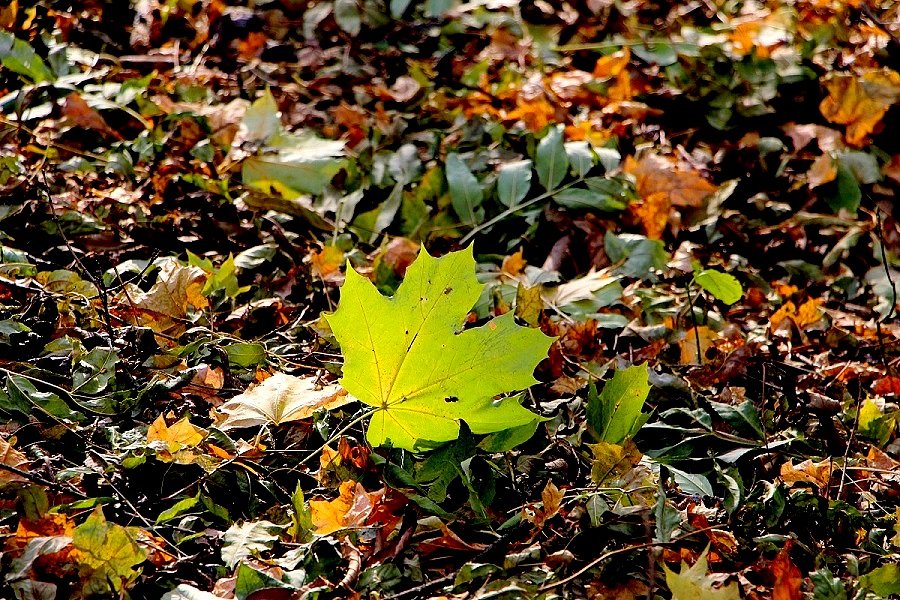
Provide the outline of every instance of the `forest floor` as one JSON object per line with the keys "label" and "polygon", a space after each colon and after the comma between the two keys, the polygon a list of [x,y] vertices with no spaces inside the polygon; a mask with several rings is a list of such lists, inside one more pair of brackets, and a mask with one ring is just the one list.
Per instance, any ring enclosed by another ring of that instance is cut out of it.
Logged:
{"label": "forest floor", "polygon": [[[900,223],[900,4],[884,0],[699,1],[266,0],[227,7],[223,0],[11,0],[0,11],[0,594],[15,598],[117,597],[181,599],[382,598],[840,599],[900,597]],[[411,394],[445,371],[436,397]],[[473,377],[450,373],[463,360]]]}

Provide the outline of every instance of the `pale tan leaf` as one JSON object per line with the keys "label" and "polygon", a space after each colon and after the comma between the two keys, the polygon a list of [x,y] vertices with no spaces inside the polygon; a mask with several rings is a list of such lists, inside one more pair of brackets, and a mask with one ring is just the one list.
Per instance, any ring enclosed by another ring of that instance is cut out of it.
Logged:
{"label": "pale tan leaf", "polygon": [[218,427],[223,430],[269,424],[278,425],[311,417],[317,409],[333,409],[353,401],[347,394],[346,390],[335,384],[323,386],[317,385],[315,378],[303,378],[281,373],[277,373],[225,403],[218,410]]}

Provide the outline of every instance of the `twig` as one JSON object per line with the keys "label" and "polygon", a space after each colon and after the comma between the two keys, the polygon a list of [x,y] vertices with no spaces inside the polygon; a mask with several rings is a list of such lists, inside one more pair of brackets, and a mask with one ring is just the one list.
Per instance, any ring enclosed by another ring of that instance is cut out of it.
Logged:
{"label": "twig", "polygon": [[594,567],[614,556],[634,551],[660,546],[668,546],[690,537],[715,529],[715,526],[710,526],[686,533],[667,542],[649,542],[628,546],[607,552],[592,561],[579,570],[567,577],[556,582],[542,586],[538,591],[543,592],[568,583],[578,578]]}

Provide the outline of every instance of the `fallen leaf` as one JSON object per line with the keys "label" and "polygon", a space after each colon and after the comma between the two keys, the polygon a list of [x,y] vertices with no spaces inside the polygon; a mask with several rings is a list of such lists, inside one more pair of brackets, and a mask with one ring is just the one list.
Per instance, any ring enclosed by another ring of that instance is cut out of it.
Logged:
{"label": "fallen leaf", "polygon": [[72,538],[72,542],[77,553],[77,559],[82,569],[88,571],[88,578],[85,587],[96,591],[99,586],[101,590],[111,584],[113,590],[120,592],[125,589],[129,581],[138,574],[135,568],[145,561],[147,554],[137,543],[138,529],[107,522],[99,506],[85,522],[75,528]]}
{"label": "fallen leaf", "polygon": [[319,250],[315,250],[310,253],[309,260],[312,274],[318,277],[328,283],[339,283],[343,281],[343,275],[340,270],[344,260],[344,252],[336,246],[328,245]]}
{"label": "fallen leaf", "polygon": [[366,491],[360,483],[350,480],[342,483],[339,488],[339,496],[332,501],[316,500],[309,500],[309,507],[316,533],[320,535],[327,535],[342,529],[364,526],[378,501],[384,495],[384,490],[371,493]]}
{"label": "fallen leaf", "polygon": [[[24,454],[13,448],[11,443],[0,437],[0,463],[27,473],[29,460]],[[0,469],[0,486],[4,486],[12,483],[23,483],[28,482],[28,479],[16,473],[4,469]]]}
{"label": "fallen leaf", "polygon": [[692,567],[688,567],[686,563],[682,562],[681,569],[677,574],[664,565],[667,585],[672,593],[672,600],[740,600],[740,589],[737,584],[733,582],[725,586],[716,587],[713,580],[707,573],[708,555],[709,547],[707,547]]}
{"label": "fallen leaf", "polygon": [[879,125],[887,110],[900,99],[900,74],[888,68],[866,70],[859,75],[848,73],[829,74],[823,83],[829,95],[820,103],[820,109],[824,117],[831,122],[848,126],[846,132],[847,143],[860,147],[868,135]]}
{"label": "fallen leaf", "polygon": [[245,559],[271,549],[280,538],[280,533],[285,527],[266,520],[261,520],[252,522],[234,523],[224,534],[224,542],[221,552],[222,558],[228,568],[233,568]]}
{"label": "fallen leaf", "polygon": [[67,96],[62,105],[62,114],[74,124],[79,127],[92,130],[109,137],[119,140],[123,139],[121,135],[110,127],[100,114],[85,101],[79,93],[72,93]]}
{"label": "fallen leaf", "polygon": [[320,386],[315,378],[309,376],[304,378],[276,372],[274,375],[228,401],[219,408],[217,414],[217,427],[223,430],[264,425],[278,425],[311,417],[316,410],[337,408],[353,401],[338,384]]}
{"label": "fallen leaf", "polygon": [[812,460],[808,459],[794,466],[792,459],[781,466],[780,475],[783,481],[789,486],[798,483],[811,483],[820,489],[824,489],[828,487],[831,478],[833,467],[833,461],[828,459],[815,463]]}
{"label": "fallen leaf", "polygon": [[639,161],[630,156],[624,161],[623,170],[635,177],[636,189],[641,201],[631,204],[629,209],[643,226],[650,239],[659,239],[671,217],[673,207],[682,208],[696,208],[702,206],[703,200],[718,189],[695,171],[678,165],[674,160],[655,155],[648,155]]}
{"label": "fallen leaf", "polygon": [[516,326],[513,313],[500,316],[477,328],[457,332],[483,289],[476,277],[472,246],[465,250],[434,259],[423,249],[392,298],[384,297],[368,280],[349,268],[337,311],[326,317],[345,357],[341,384],[354,396],[376,409],[366,434],[370,444],[414,449],[424,439],[430,444],[457,438],[461,419],[466,421],[475,433],[490,433],[533,422],[537,417],[512,398],[496,403],[493,399],[501,393],[527,388],[535,382],[533,371],[553,341],[536,329]]}
{"label": "fallen leaf", "polygon": [[796,565],[791,561],[790,554],[790,550],[793,542],[789,539],[771,564],[770,568],[775,580],[773,588],[773,600],[798,600],[802,597],[801,588],[803,580],[802,574]]}

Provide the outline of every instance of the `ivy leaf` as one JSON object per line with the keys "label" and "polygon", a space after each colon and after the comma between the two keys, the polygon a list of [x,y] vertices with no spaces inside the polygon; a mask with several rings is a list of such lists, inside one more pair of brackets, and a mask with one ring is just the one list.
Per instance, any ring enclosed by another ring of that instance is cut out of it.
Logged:
{"label": "ivy leaf", "polygon": [[523,425],[539,418],[512,399],[494,400],[498,395],[527,388],[536,382],[532,373],[538,362],[545,357],[552,340],[538,330],[516,326],[512,312],[496,318],[482,326],[459,333],[468,312],[480,296],[483,288],[475,276],[475,262],[471,248],[436,259],[423,250],[407,270],[406,277],[393,297],[383,297],[372,283],[348,267],[337,311],[326,317],[345,357],[341,385],[360,401],[377,408],[366,435],[372,446],[389,445],[412,450],[458,438],[460,420],[465,420],[474,433],[485,434]]}
{"label": "ivy leaf", "polygon": [[612,444],[620,444],[628,438],[632,437],[650,416],[640,412],[649,393],[648,368],[645,364],[630,367],[616,372],[613,377],[604,387],[601,393],[597,396],[596,389],[592,386],[589,393],[587,412],[588,423],[600,441]]}
{"label": "ivy leaf", "polygon": [[727,273],[712,269],[705,269],[694,273],[694,281],[702,288],[711,294],[717,299],[731,306],[743,296],[743,288],[737,279],[733,276]]}

